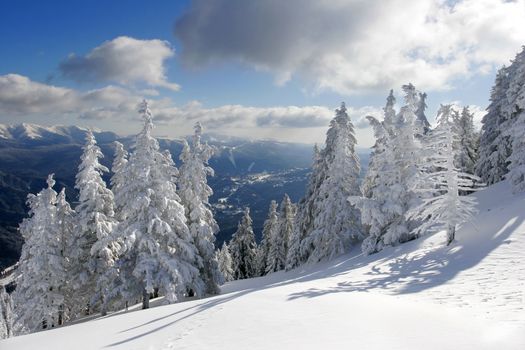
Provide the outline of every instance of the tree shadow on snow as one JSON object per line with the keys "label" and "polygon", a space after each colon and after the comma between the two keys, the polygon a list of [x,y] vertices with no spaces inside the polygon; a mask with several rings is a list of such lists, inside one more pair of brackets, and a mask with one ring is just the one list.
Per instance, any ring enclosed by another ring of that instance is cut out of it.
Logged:
{"label": "tree shadow on snow", "polygon": [[[482,217],[478,223],[483,229],[481,233],[473,223],[468,223],[458,230],[458,241],[447,247],[443,245],[432,246],[428,249],[420,249],[424,238],[403,244],[366,257],[361,256],[358,246],[349,254],[329,262],[302,266],[292,271],[285,272],[281,271],[262,277],[231,282],[223,286],[221,295],[213,297],[195,305],[158,317],[149,320],[136,326],[120,331],[122,335],[143,328],[148,328],[142,332],[106,346],[108,348],[126,344],[140,338],[150,335],[210,309],[257,291],[298,283],[339,276],[348,276],[348,280],[352,278],[352,270],[371,265],[370,271],[356,279],[337,283],[335,286],[323,289],[312,288],[302,292],[291,294],[288,299],[311,298],[333,293],[358,291],[365,292],[377,289],[386,290],[393,294],[401,294],[416,293],[447,282],[452,279],[459,273],[476,265],[492,251],[502,244],[511,242],[508,239],[511,234],[525,219],[525,214],[520,209],[502,213],[496,219],[489,217],[484,221]],[[523,201],[518,201],[516,208],[523,208]],[[477,235],[485,235],[482,239]],[[157,324],[156,328],[149,328]]]}
{"label": "tree shadow on snow", "polygon": [[[236,293],[231,293],[223,297],[219,296],[190,307],[159,317],[155,318],[136,326],[121,331],[118,333],[124,333],[128,332],[172,318],[176,318],[166,323],[162,323],[154,328],[132,336],[120,341],[109,344],[105,346],[106,348],[113,347],[125,344],[152,334],[175,324],[181,321],[192,317],[202,312],[215,307],[244,295],[252,292],[254,290],[249,289]],[[185,312],[190,312],[181,317],[177,316]]]}
{"label": "tree shadow on snow", "polygon": [[[402,294],[417,293],[444,283],[452,279],[459,273],[475,266],[479,263],[492,251],[503,244],[512,244],[508,237],[525,221],[525,213],[520,209],[508,213],[502,210],[496,218],[492,216],[478,221],[481,230],[471,222],[465,223],[458,232],[458,241],[454,242],[449,246],[434,246],[427,250],[419,250],[420,241],[416,240],[364,258],[365,264],[373,264],[369,272],[365,273],[366,279],[359,275],[359,279],[345,281],[327,289],[312,288],[302,292],[290,294],[289,300],[301,298],[311,298],[333,293],[360,291],[367,292],[376,289],[381,289],[393,294]],[[523,208],[523,199],[516,202],[518,208]],[[348,278],[352,279],[352,274],[347,270]],[[397,257],[393,257],[402,251],[406,252]]]}

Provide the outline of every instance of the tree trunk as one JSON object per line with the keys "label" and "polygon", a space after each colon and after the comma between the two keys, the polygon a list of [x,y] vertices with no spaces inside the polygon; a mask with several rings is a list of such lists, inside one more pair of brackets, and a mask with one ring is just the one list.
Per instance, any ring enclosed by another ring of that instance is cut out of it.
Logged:
{"label": "tree trunk", "polygon": [[106,303],[103,296],[102,298],[101,296],[101,314],[102,316],[106,316],[107,314],[107,310]]}
{"label": "tree trunk", "polygon": [[149,301],[150,295],[144,287],[143,292],[143,302],[142,309],[148,309],[149,307]]}
{"label": "tree trunk", "polygon": [[447,246],[451,244],[454,241],[455,237],[455,233],[456,229],[455,225],[449,225],[447,232]]}
{"label": "tree trunk", "polygon": [[58,326],[63,325],[64,311],[64,305],[61,305],[59,309],[58,320]]}

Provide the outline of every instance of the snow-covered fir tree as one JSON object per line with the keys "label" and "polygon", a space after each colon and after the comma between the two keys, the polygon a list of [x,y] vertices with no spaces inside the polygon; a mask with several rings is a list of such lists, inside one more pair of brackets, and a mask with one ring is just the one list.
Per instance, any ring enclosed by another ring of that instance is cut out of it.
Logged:
{"label": "snow-covered fir tree", "polygon": [[507,67],[503,67],[498,71],[495,82],[491,92],[490,103],[487,109],[487,113],[483,118],[480,138],[479,153],[479,159],[476,165],[476,174],[481,178],[484,183],[491,184],[501,181],[508,171],[508,158],[511,153],[511,145],[509,136],[504,132],[508,125],[508,117],[505,110],[507,102],[506,95],[509,84],[509,75]]}
{"label": "snow-covered fir tree", "polygon": [[510,79],[509,88],[507,92],[507,99],[508,103],[506,111],[512,124],[508,126],[504,134],[509,136],[512,149],[511,155],[507,159],[509,163],[508,168],[509,172],[506,177],[512,182],[514,192],[520,192],[525,191],[525,46],[522,51],[517,55],[509,69]]}
{"label": "snow-covered fir tree", "polygon": [[366,177],[370,179],[365,189],[366,197],[351,197],[350,201],[355,204],[361,209],[362,221],[367,229],[367,235],[362,244],[362,251],[367,255],[381,250],[385,246],[398,244],[409,240],[414,236],[411,232],[412,227],[405,217],[406,213],[417,199],[414,186],[418,173],[421,152],[419,139],[422,139],[422,128],[416,123],[417,117],[415,113],[418,102],[418,92],[411,83],[402,87],[405,94],[405,104],[396,115],[393,109],[393,97],[391,92],[385,108],[385,119],[382,123],[372,117],[367,118],[371,121],[377,141],[375,150],[371,160],[373,173]]}
{"label": "snow-covered fir tree", "polygon": [[417,121],[417,117],[415,114],[416,107],[418,102],[417,91],[412,84],[403,85],[405,104],[395,118],[393,125],[395,130],[389,146],[393,151],[394,184],[391,189],[390,199],[396,200],[394,205],[399,205],[397,214],[389,224],[386,232],[382,239],[383,243],[387,245],[395,245],[411,239],[413,237],[411,233],[411,223],[407,222],[404,215],[417,199],[417,194],[413,192],[416,179],[419,174],[418,167],[421,162],[421,146],[418,137],[424,133]]}
{"label": "snow-covered fir tree", "polygon": [[364,197],[369,198],[371,197],[373,190],[376,185],[376,181],[383,166],[386,159],[382,155],[385,150],[389,137],[393,135],[394,130],[392,124],[396,114],[394,107],[396,100],[393,94],[393,90],[390,90],[386,105],[383,109],[384,113],[384,120],[381,122],[371,116],[367,116],[367,119],[373,128],[376,141],[371,152],[367,171],[362,184],[362,192]]}
{"label": "snow-covered fir tree", "polygon": [[302,242],[303,250],[308,252],[308,261],[312,263],[324,260],[330,259],[347,251],[353,241],[362,238],[362,228],[359,210],[346,199],[350,196],[361,196],[358,179],[360,171],[359,160],[355,151],[356,140],[354,134],[354,129],[349,117],[344,102],[341,107],[336,110],[336,116],[332,119],[327,134],[325,147],[321,152],[323,174],[314,203],[315,212],[313,228],[306,236]]}
{"label": "snow-covered fir tree", "polygon": [[417,108],[415,112],[417,118],[416,120],[416,124],[417,122],[419,128],[423,131],[423,134],[427,134],[430,130],[431,126],[425,114],[425,111],[428,106],[426,104],[427,93],[418,93],[418,99]]}
{"label": "snow-covered fir tree", "polygon": [[257,248],[255,240],[255,237],[252,226],[252,221],[249,208],[247,206],[236,231],[233,235],[229,245],[229,248],[232,259],[233,275],[234,279],[244,279],[253,277],[257,275]]}
{"label": "snow-covered fir tree", "polygon": [[4,339],[13,336],[13,314],[11,298],[9,294],[5,290],[4,286],[0,286],[0,339]]}
{"label": "snow-covered fir tree", "polygon": [[232,281],[234,278],[234,273],[232,265],[233,264],[232,259],[228,245],[224,242],[221,249],[217,250],[217,258],[220,271],[223,277],[224,282]]}
{"label": "snow-covered fir tree", "polygon": [[286,254],[285,248],[287,243],[280,234],[280,223],[279,216],[277,211],[278,207],[276,201],[272,200],[268,212],[268,216],[263,227],[263,237],[266,248],[262,263],[265,267],[265,273],[269,273],[283,269],[285,264]]}
{"label": "snow-covered fir tree", "polygon": [[[476,165],[476,173],[485,183],[490,184],[500,181],[507,177],[513,184],[515,191],[524,190],[525,186],[521,185],[524,180],[523,155],[523,115],[525,94],[524,90],[525,68],[525,47],[520,51],[510,65],[502,68],[498,71],[495,82],[491,92],[490,103],[486,114],[482,120],[482,126],[479,149],[479,159]],[[513,173],[507,175],[509,171]]]}
{"label": "snow-covered fir tree", "polygon": [[76,298],[74,284],[78,277],[72,267],[75,263],[71,256],[74,235],[74,231],[76,227],[76,217],[75,212],[67,201],[66,196],[65,188],[62,188],[61,192],[58,194],[56,204],[56,223],[60,235],[61,249],[65,274],[64,283],[62,286],[62,291],[65,297],[65,302],[61,311],[63,320],[65,322],[74,317],[74,313],[77,309],[75,304]]}
{"label": "snow-covered fir tree", "polygon": [[271,234],[270,247],[267,262],[267,271],[270,272],[277,271],[285,269],[287,262],[289,244],[294,231],[295,208],[287,194],[285,194],[280,209],[278,225],[278,229],[272,236]]}
{"label": "snow-covered fir tree", "polygon": [[323,164],[319,148],[315,144],[313,151],[313,158],[312,171],[310,175],[305,195],[299,202],[294,223],[294,230],[289,240],[286,269],[292,269],[304,263],[308,255],[310,247],[306,247],[301,244],[306,236],[313,228],[315,218],[320,208],[315,205],[321,181],[324,178],[322,165]]}
{"label": "snow-covered fir tree", "polygon": [[122,143],[115,141],[114,143],[115,151],[114,158],[111,170],[113,174],[110,180],[111,188],[114,195],[114,205],[115,217],[117,220],[121,220],[121,210],[124,204],[122,201],[123,197],[121,194],[126,186],[127,177],[125,171],[127,162],[128,154],[124,147]]}
{"label": "snow-covered fir tree", "polygon": [[424,143],[424,161],[420,167],[421,176],[417,180],[416,187],[418,192],[423,194],[422,202],[407,212],[407,218],[419,220],[422,224],[413,230],[418,236],[432,230],[446,229],[448,245],[454,240],[457,226],[467,220],[476,213],[476,199],[471,196],[460,196],[460,191],[472,191],[476,189],[475,183],[481,181],[478,177],[461,171],[455,164],[458,152],[453,145],[458,141],[457,134],[454,130],[453,112],[451,105],[443,105],[439,110],[437,119],[438,125]]}
{"label": "snow-covered fir tree", "polygon": [[258,246],[257,256],[258,274],[263,275],[267,274],[268,258],[270,250],[270,246],[272,239],[272,234],[278,230],[279,221],[277,211],[277,205],[276,201],[272,200],[269,207],[268,211],[268,215],[263,225],[262,236],[261,241]]}
{"label": "snow-covered fir tree", "polygon": [[194,133],[191,148],[185,140],[184,145],[180,158],[182,162],[179,173],[178,183],[181,202],[185,208],[188,227],[199,254],[199,267],[200,273],[206,285],[206,294],[217,294],[219,290],[218,285],[222,283],[214,246],[215,236],[220,229],[214,218],[209,202],[209,197],[214,193],[207,183],[207,176],[213,176],[215,171],[207,164],[215,150],[206,143],[201,143],[202,127],[198,122],[194,127]]}
{"label": "snow-covered fir tree", "polygon": [[23,246],[16,278],[17,287],[13,295],[13,301],[15,313],[15,326],[17,335],[57,326],[63,323],[62,317],[65,300],[63,289],[66,275],[64,267],[64,258],[62,252],[61,234],[56,218],[56,208],[57,194],[53,189],[55,182],[52,173],[47,179],[47,187],[36,195],[29,194],[27,203],[29,207],[29,217],[20,224],[20,231],[25,242]]}
{"label": "snow-covered fir tree", "polygon": [[199,256],[186,223],[184,208],[176,191],[175,181],[178,173],[170,154],[160,152],[157,140],[150,135],[153,128],[152,115],[148,105],[144,100],[141,106],[140,112],[144,120],[143,130],[137,135],[133,151],[123,171],[127,179],[127,184],[120,193],[122,206],[121,221],[115,231],[114,239],[124,244],[120,254],[119,264],[121,283],[119,291],[125,299],[131,302],[142,296],[144,308],[148,308],[150,294],[157,290],[166,297],[166,302],[174,302],[191,293],[201,297],[205,292],[205,284],[199,274]]}
{"label": "snow-covered fir tree", "polygon": [[106,272],[113,267],[117,258],[117,249],[116,244],[108,244],[108,239],[115,225],[113,203],[114,199],[113,194],[102,178],[102,174],[110,171],[98,161],[103,155],[92,132],[88,132],[76,179],[75,188],[79,190],[79,203],[75,208],[77,225],[74,232],[73,245],[71,255],[71,263],[72,273],[77,276],[74,286],[75,294],[75,300],[74,304],[81,308],[85,308],[88,313],[101,310],[105,312],[107,304],[105,297],[109,290],[112,280],[108,280]]}
{"label": "snow-covered fir tree", "polygon": [[453,117],[454,123],[454,131],[457,135],[456,146],[455,144],[456,152],[456,166],[463,172],[471,174],[474,174],[475,170],[475,165],[478,158],[478,134],[475,129],[473,121],[473,115],[467,106],[462,109],[461,113],[454,113]]}

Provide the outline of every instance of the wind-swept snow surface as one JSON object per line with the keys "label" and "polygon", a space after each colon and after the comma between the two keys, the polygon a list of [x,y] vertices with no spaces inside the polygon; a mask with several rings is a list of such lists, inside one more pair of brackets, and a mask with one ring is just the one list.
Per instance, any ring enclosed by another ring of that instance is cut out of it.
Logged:
{"label": "wind-swept snow surface", "polygon": [[459,349],[480,349],[525,350],[525,222],[525,195],[512,195],[509,183],[503,182],[477,193],[479,214],[457,231],[457,241],[447,247],[445,234],[441,233],[364,257],[358,251],[334,261],[288,272],[276,272],[265,277],[228,283],[222,289],[222,295],[214,297],[140,311],[116,314],[66,327],[1,341],[1,350],[66,349],[298,349],[423,349],[427,350]]}

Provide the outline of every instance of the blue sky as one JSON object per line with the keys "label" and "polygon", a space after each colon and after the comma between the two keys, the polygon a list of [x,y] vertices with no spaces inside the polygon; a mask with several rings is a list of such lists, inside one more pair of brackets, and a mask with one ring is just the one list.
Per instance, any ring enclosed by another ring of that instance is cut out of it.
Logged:
{"label": "blue sky", "polygon": [[125,134],[135,132],[140,127],[135,114],[136,104],[143,98],[151,99],[153,112],[157,115],[157,135],[176,137],[189,132],[193,123],[200,119],[207,129],[217,133],[242,135],[254,138],[269,137],[297,142],[321,142],[333,110],[342,100],[348,104],[362,146],[368,146],[374,141],[363,117],[368,114],[378,115],[390,88],[399,91],[401,84],[411,81],[429,96],[427,116],[431,119],[440,103],[456,102],[463,105],[472,105],[479,119],[486,105],[496,69],[511,59],[524,43],[525,34],[520,13],[525,13],[525,1],[466,0],[450,3],[437,0],[422,0],[408,5],[400,0],[372,1],[337,0],[325,1],[305,0],[275,1],[212,0],[158,1],[34,1],[20,0],[1,2],[0,41],[3,54],[0,58],[0,123],[76,124],[110,130]]}

